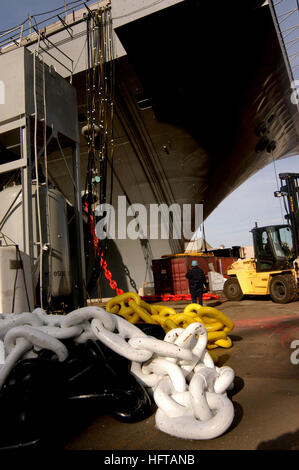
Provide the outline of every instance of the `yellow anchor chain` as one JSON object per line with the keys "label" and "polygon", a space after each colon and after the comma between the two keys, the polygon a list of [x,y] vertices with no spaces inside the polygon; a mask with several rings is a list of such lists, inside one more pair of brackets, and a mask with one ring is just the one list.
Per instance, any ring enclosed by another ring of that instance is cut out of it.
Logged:
{"label": "yellow anchor chain", "polygon": [[230,348],[232,344],[231,338],[226,334],[234,329],[234,323],[224,313],[212,307],[206,307],[193,303],[187,305],[182,313],[178,313],[174,308],[168,306],[156,305],[151,305],[141,299],[141,298],[136,292],[127,292],[111,299],[106,305],[107,312],[120,315],[132,324],[145,323],[161,325],[166,333],[172,329],[177,328],[185,328],[192,323],[198,322],[204,325],[208,334],[208,342],[207,349],[213,349],[219,347],[226,348]]}

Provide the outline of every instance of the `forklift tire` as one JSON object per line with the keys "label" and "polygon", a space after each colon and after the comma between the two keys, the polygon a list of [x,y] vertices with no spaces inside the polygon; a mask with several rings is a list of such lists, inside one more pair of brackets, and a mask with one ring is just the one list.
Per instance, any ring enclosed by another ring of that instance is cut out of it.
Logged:
{"label": "forklift tire", "polygon": [[238,301],[242,300],[244,296],[241,289],[240,285],[237,279],[238,278],[233,277],[228,279],[227,279],[224,285],[223,292],[227,299],[233,301]]}
{"label": "forklift tire", "polygon": [[271,279],[270,286],[270,295],[273,302],[279,303],[283,304],[291,302],[296,298],[297,294],[297,288],[296,283],[294,277],[290,274],[286,274],[280,275],[275,276]]}

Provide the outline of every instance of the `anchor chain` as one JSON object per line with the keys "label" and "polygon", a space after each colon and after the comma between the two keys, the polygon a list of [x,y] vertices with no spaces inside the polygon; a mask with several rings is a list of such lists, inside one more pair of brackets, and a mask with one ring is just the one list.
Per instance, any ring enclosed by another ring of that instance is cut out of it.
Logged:
{"label": "anchor chain", "polygon": [[192,303],[186,306],[182,313],[177,313],[173,307],[149,304],[143,300],[139,295],[133,292],[128,292],[114,297],[108,301],[105,307],[106,311],[123,316],[127,320],[131,323],[138,325],[143,322],[147,323],[160,325],[166,333],[170,330],[180,327],[184,328],[190,324],[196,322],[202,323],[208,331],[208,340],[207,349],[211,350],[218,347],[229,348],[232,346],[232,340],[227,334],[234,329],[234,323],[223,313],[215,308],[208,306],[204,307],[198,304]]}
{"label": "anchor chain", "polygon": [[217,437],[227,430],[233,421],[234,408],[225,391],[233,387],[234,372],[229,366],[216,367],[207,349],[208,334],[204,325],[197,322],[192,323],[185,328],[175,328],[169,331],[162,340],[146,334],[139,328],[122,317],[108,312],[101,308],[92,306],[77,309],[65,315],[48,315],[40,307],[31,313],[0,315],[0,340],[4,347],[5,362],[0,368],[0,390],[19,358],[34,357],[36,352],[42,349],[53,351],[61,363],[68,357],[68,349],[61,340],[71,338],[74,343],[81,344],[89,340],[99,341],[114,352],[131,361],[131,373],[138,379],[153,398],[158,408],[155,417],[156,425],[161,431],[180,438],[191,439],[209,439]]}

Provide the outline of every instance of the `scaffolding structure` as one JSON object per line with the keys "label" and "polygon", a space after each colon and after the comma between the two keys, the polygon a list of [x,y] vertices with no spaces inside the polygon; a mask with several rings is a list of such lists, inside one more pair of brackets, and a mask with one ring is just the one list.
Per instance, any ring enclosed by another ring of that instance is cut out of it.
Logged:
{"label": "scaffolding structure", "polygon": [[[85,267],[81,195],[80,162],[76,92],[74,88],[41,60],[36,53],[32,53],[26,48],[22,47],[0,56],[1,77],[5,85],[5,104],[1,106],[0,135],[2,147],[2,158],[0,164],[1,190],[18,181],[21,185],[21,192],[9,206],[1,223],[6,220],[15,210],[17,203],[22,205],[22,235],[15,233],[19,238],[20,250],[30,257],[32,277],[35,271],[39,270],[39,281],[42,286],[42,262],[44,253],[52,249],[50,244],[42,224],[48,224],[47,217],[49,217],[47,206],[43,214],[39,198],[39,189],[43,183],[48,190],[48,175],[47,171],[48,153],[55,148],[60,152],[60,157],[65,163],[67,176],[73,185],[73,205],[76,230],[76,253],[73,258],[76,265],[73,271],[73,306],[81,306],[85,304]],[[66,146],[71,147],[72,155],[72,168],[66,161],[63,150]],[[33,215],[33,183],[36,188],[37,223]],[[41,174],[41,160],[46,169],[45,174]],[[39,269],[35,266],[40,261]],[[40,300],[42,305],[42,294]]]}

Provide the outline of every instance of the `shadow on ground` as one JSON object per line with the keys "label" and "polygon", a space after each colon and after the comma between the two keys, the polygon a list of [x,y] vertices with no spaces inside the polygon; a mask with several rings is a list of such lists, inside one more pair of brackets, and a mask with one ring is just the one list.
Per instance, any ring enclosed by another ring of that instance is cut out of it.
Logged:
{"label": "shadow on ground", "polygon": [[222,435],[223,436],[230,433],[234,428],[238,427],[238,426],[241,421],[243,417],[243,409],[240,403],[233,401],[234,411],[234,418],[231,425],[230,426]]}
{"label": "shadow on ground", "polygon": [[231,390],[229,390],[228,389],[227,394],[230,399],[232,399],[232,397],[241,391],[244,387],[244,381],[241,377],[235,376],[234,383],[234,388]]}
{"label": "shadow on ground", "polygon": [[236,342],[243,340],[243,337],[235,335],[233,335],[229,334],[229,336],[234,344],[235,341]]}
{"label": "shadow on ground", "polygon": [[299,429],[293,433],[289,433],[283,434],[277,438],[272,440],[266,441],[261,442],[257,447],[257,450],[299,450]]}

